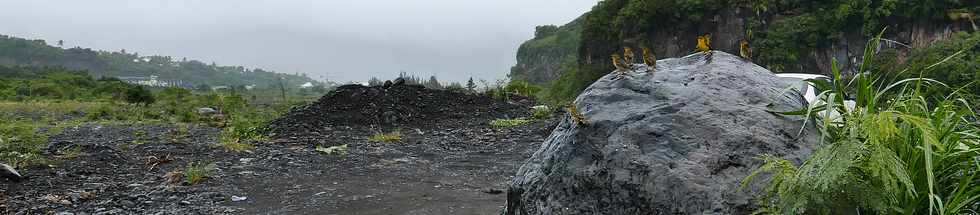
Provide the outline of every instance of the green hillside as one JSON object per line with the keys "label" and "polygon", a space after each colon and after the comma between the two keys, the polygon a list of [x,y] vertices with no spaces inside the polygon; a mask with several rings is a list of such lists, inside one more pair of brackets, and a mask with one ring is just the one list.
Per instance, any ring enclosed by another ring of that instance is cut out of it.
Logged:
{"label": "green hillside", "polygon": [[577,19],[567,24],[562,26],[549,25],[539,26],[535,28],[535,37],[527,41],[520,46],[517,53],[517,64],[511,68],[510,78],[518,80],[524,80],[534,84],[546,84],[552,80],[556,79],[564,71],[574,67],[577,63],[578,47],[581,41],[580,33],[581,31],[581,19]]}
{"label": "green hillside", "polygon": [[[922,52],[937,44],[952,40],[970,40],[971,36],[957,36],[961,33],[976,32],[976,15],[980,10],[978,2],[957,0],[923,1],[838,0],[824,1],[782,0],[776,1],[711,0],[602,0],[581,18],[570,24],[568,35],[578,35],[577,44],[551,42],[549,37],[532,39],[521,46],[521,50],[547,50],[540,53],[576,53],[574,57],[564,57],[554,60],[546,54],[530,57],[519,51],[517,68],[532,68],[522,70],[512,69],[512,78],[551,86],[543,93],[550,100],[570,100],[595,80],[611,70],[610,55],[621,51],[624,46],[636,47],[643,46],[650,47],[660,58],[677,57],[693,53],[696,36],[711,33],[714,49],[737,54],[740,39],[749,39],[754,51],[754,62],[775,72],[785,72],[829,74],[829,62],[833,59],[839,60],[845,73],[850,72],[859,66],[861,52],[868,38],[887,28],[884,37],[889,40],[882,48],[898,50],[892,56],[897,57],[900,65],[921,68],[915,65],[903,65],[923,61],[907,58],[930,55]],[[550,60],[550,65],[562,65],[554,75],[550,70],[536,69],[524,65],[540,65],[542,60]],[[967,52],[960,60],[969,64],[977,52]],[[975,43],[954,41],[959,47]],[[949,71],[949,73],[971,73],[975,71]],[[545,81],[539,77],[558,76]],[[574,63],[564,62],[572,58]]]}
{"label": "green hillside", "polygon": [[0,65],[41,67],[48,66],[61,66],[73,70],[86,70],[96,78],[105,77],[132,76],[157,76],[161,80],[181,81],[189,85],[231,86],[250,85],[265,86],[278,85],[281,77],[287,86],[298,86],[307,82],[319,83],[303,74],[284,74],[258,69],[249,69],[239,66],[223,66],[185,59],[175,59],[169,56],[142,56],[136,53],[129,53],[124,50],[117,52],[101,51],[78,47],[66,49],[49,45],[43,40],[31,40],[8,36],[0,35]]}

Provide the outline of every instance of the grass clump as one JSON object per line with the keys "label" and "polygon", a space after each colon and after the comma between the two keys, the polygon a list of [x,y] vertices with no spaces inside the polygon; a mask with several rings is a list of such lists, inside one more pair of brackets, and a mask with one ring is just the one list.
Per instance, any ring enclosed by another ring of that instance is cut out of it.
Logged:
{"label": "grass clump", "polygon": [[380,142],[396,142],[402,140],[402,136],[401,132],[397,131],[393,131],[395,132],[383,133],[385,132],[380,132],[376,133],[370,137],[369,136],[369,141]]}
{"label": "grass clump", "polygon": [[200,164],[190,163],[183,172],[184,179],[184,183],[188,185],[193,185],[197,184],[210,177],[214,175],[217,169],[217,165],[213,163],[205,164]]}
{"label": "grass clump", "polygon": [[0,162],[19,167],[47,164],[49,160],[40,155],[48,137],[47,133],[39,132],[38,124],[30,121],[7,121],[5,120],[0,123]]}
{"label": "grass clump", "polygon": [[497,119],[490,121],[490,125],[495,128],[506,128],[518,126],[528,124],[534,121],[529,119],[523,118],[518,118],[516,119]]}
{"label": "grass clump", "polygon": [[229,135],[229,133],[222,133],[219,137],[219,143],[218,143],[220,147],[230,151],[237,152],[241,152],[251,150],[255,147],[246,141],[244,141],[240,138]]}
{"label": "grass clump", "polygon": [[550,106],[544,105],[538,105],[540,106],[536,106],[532,107],[532,113],[533,118],[538,119],[546,119],[550,118],[554,115],[554,111]]}
{"label": "grass clump", "polygon": [[346,155],[348,151],[348,144],[342,144],[344,145],[326,147],[322,146],[317,146],[315,150],[329,155],[337,154],[340,155]]}
{"label": "grass clump", "polygon": [[[915,78],[889,81],[868,69],[880,37],[871,40],[865,52],[865,62],[857,74],[849,80],[842,79],[836,63],[832,64],[833,80],[829,82],[812,81],[820,89],[820,101],[802,110],[783,113],[789,115],[802,115],[815,122],[822,136],[822,144],[808,159],[798,166],[787,160],[769,155],[760,157],[764,164],[744,181],[743,186],[760,173],[771,174],[766,194],[760,202],[763,213],[782,214],[837,214],[857,212],[861,214],[970,214],[975,212],[980,194],[980,166],[977,159],[980,154],[980,129],[975,122],[977,118],[970,101],[954,89],[952,93],[942,96],[926,96],[931,89],[947,87],[942,82],[924,78]],[[817,117],[824,109],[839,112],[841,118]],[[844,98],[854,98],[855,108],[845,108]],[[922,74],[927,71],[910,71]]]}

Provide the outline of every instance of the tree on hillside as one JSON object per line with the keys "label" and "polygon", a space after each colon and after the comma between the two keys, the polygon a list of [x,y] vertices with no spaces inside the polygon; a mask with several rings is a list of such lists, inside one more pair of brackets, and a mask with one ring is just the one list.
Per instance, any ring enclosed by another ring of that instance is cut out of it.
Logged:
{"label": "tree on hillside", "polygon": [[552,35],[558,31],[559,27],[555,25],[545,25],[541,26],[537,26],[535,30],[535,38],[541,38],[546,37]]}

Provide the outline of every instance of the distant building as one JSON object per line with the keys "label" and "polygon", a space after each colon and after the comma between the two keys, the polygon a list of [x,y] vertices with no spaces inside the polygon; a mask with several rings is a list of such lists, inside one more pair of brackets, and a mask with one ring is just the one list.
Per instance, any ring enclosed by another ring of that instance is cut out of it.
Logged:
{"label": "distant building", "polygon": [[300,88],[310,88],[314,87],[314,83],[313,85],[311,82],[307,82],[305,83],[301,85],[300,84]]}
{"label": "distant building", "polygon": [[217,91],[215,90],[224,90],[231,89],[231,87],[227,86],[215,86],[210,89]]}
{"label": "distant building", "polygon": [[158,76],[152,75],[147,77],[145,76],[118,76],[117,78],[124,82],[138,85],[154,87],[181,87],[186,85],[180,80],[162,80],[158,79]]}

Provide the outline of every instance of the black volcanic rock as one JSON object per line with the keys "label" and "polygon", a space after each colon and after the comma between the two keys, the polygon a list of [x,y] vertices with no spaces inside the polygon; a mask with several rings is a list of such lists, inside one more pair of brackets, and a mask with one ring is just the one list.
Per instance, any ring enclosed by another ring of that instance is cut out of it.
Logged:
{"label": "black volcanic rock", "polygon": [[443,126],[448,123],[459,124],[484,124],[495,118],[515,118],[529,115],[529,104],[498,100],[482,94],[470,94],[445,90],[425,88],[419,85],[394,85],[387,89],[382,86],[369,87],[358,85],[343,85],[314,103],[296,108],[270,123],[268,130],[271,136],[278,137],[316,132],[338,126],[381,128],[430,128]]}

